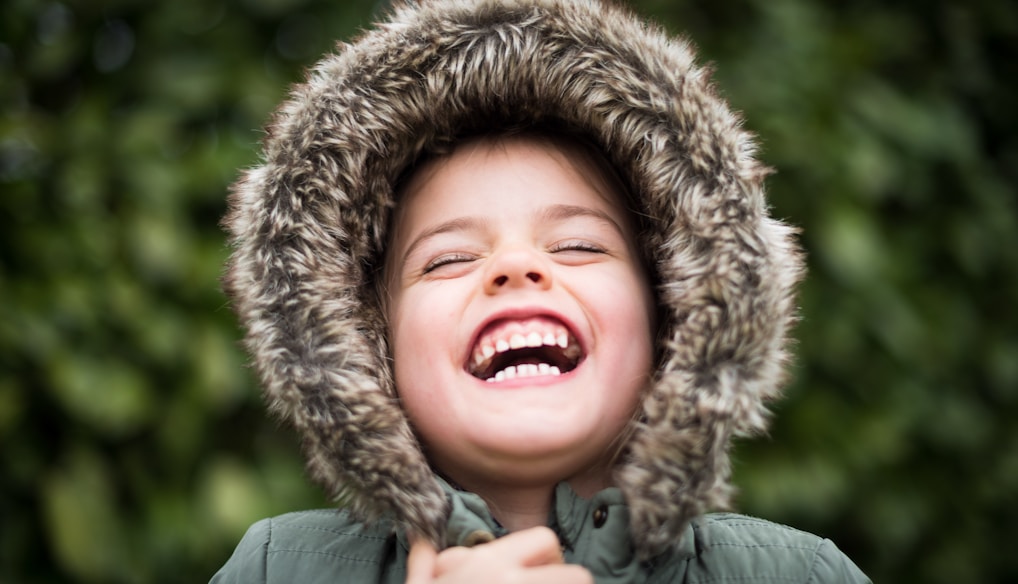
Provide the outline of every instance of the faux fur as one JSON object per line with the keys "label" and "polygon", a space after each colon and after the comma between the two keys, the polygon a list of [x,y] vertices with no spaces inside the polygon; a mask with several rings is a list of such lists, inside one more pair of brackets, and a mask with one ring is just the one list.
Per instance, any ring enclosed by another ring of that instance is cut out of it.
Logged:
{"label": "faux fur", "polygon": [[787,330],[794,317],[793,291],[802,265],[791,229],[768,217],[761,182],[768,171],[754,159],[754,141],[716,92],[687,43],[639,20],[623,8],[587,0],[424,0],[397,7],[388,20],[321,60],[282,105],[269,126],[261,164],[245,173],[234,187],[226,223],[234,249],[224,283],[238,313],[270,407],[300,431],[312,476],[365,520],[388,514],[413,532],[442,542],[448,504],[410,429],[395,394],[382,313],[371,288],[383,250],[396,177],[424,150],[489,124],[557,123],[584,133],[600,144],[631,186],[645,226],[643,236],[664,309],[659,366],[615,478],[631,506],[632,533],[641,557],[651,557],[676,543],[691,518],[730,502],[728,445],[732,436],[761,432],[766,423],[765,401],[776,397],[783,374]]}

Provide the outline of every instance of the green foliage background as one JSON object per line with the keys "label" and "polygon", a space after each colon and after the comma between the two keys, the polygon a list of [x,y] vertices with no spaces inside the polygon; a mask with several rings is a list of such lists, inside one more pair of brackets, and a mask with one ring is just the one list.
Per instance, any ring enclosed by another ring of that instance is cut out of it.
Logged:
{"label": "green foliage background", "polygon": [[[46,2],[7,0],[0,9],[0,552],[0,583],[205,581],[227,557],[249,523],[270,514],[328,504],[304,478],[295,439],[264,415],[255,383],[236,342],[240,335],[216,281],[227,253],[217,222],[236,169],[255,163],[259,129],[290,83],[338,38],[347,38],[370,23],[379,6],[368,0],[127,0]],[[761,137],[763,159],[779,171],[769,183],[776,214],[802,227],[809,258],[795,377],[777,412],[772,437],[737,445],[740,509],[831,537],[878,582],[1001,582],[1018,580],[1018,203],[1015,192],[1018,172],[1018,4],[1007,0],[897,0],[889,1],[733,0],[717,2],[642,0],[633,8],[694,39],[728,97]]]}

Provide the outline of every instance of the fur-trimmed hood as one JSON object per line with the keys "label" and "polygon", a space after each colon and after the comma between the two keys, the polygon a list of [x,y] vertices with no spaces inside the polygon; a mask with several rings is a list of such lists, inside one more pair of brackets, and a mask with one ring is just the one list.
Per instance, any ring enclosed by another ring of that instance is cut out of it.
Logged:
{"label": "fur-trimmed hood", "polygon": [[261,165],[247,171],[234,187],[226,224],[234,249],[225,279],[271,408],[301,434],[311,476],[363,519],[388,515],[411,531],[442,542],[449,504],[398,404],[388,355],[385,321],[372,284],[381,264],[397,178],[423,151],[482,126],[553,122],[583,133],[601,146],[635,194],[631,203],[645,219],[642,240],[654,274],[662,316],[658,366],[615,477],[629,505],[634,543],[645,558],[675,543],[692,517],[727,504],[731,493],[728,449],[731,436],[761,432],[766,424],[765,402],[776,396],[783,376],[787,330],[794,317],[793,289],[802,268],[791,229],[769,218],[761,184],[768,171],[755,160],[753,140],[714,89],[687,44],[636,18],[625,9],[588,0],[422,0],[397,7],[388,20],[321,60],[278,110],[268,129]]}

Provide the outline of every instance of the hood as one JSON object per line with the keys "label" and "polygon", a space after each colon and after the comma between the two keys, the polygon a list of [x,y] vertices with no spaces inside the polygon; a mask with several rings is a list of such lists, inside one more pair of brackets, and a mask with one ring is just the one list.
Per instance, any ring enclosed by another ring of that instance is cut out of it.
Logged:
{"label": "hood", "polygon": [[294,426],[303,440],[309,472],[329,493],[361,518],[391,517],[411,532],[442,542],[450,505],[412,432],[397,399],[388,355],[385,321],[372,284],[379,270],[398,177],[421,153],[478,127],[552,122],[582,133],[601,146],[633,191],[637,213],[643,217],[642,251],[649,260],[660,308],[658,365],[616,472],[616,482],[629,504],[634,545],[644,558],[677,544],[691,518],[728,504],[731,494],[728,450],[731,436],[762,432],[766,423],[765,402],[776,396],[783,376],[787,330],[794,318],[793,289],[802,268],[792,229],[769,218],[761,184],[768,171],[754,157],[754,141],[712,86],[707,71],[696,64],[689,45],[640,20],[621,7],[584,0],[431,0],[397,6],[389,19],[322,59],[281,105],[268,127],[260,165],[246,171],[233,188],[226,223],[233,249],[224,282],[239,318],[270,409]]}

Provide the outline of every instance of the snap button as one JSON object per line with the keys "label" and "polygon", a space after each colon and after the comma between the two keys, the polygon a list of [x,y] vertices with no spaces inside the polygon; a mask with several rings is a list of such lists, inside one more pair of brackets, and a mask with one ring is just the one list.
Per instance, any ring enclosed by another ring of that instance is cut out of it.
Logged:
{"label": "snap button", "polygon": [[472,547],[493,541],[495,538],[493,534],[487,531],[481,530],[474,530],[464,537],[461,543],[462,546],[467,547]]}
{"label": "snap button", "polygon": [[592,515],[594,528],[598,528],[602,527],[605,523],[607,519],[608,515],[608,511],[607,506],[603,505],[597,508]]}

